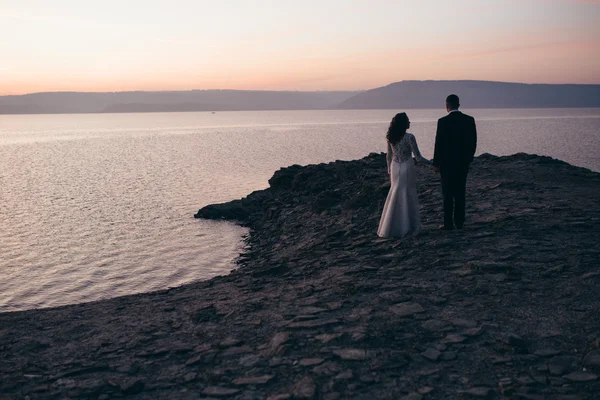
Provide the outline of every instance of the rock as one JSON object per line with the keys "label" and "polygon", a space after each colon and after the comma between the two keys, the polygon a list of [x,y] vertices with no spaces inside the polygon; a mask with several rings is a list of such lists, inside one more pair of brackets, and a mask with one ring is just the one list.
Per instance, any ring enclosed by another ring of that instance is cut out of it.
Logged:
{"label": "rock", "polygon": [[343,372],[342,372],[334,377],[333,379],[336,380],[347,380],[352,379],[354,375],[353,374],[352,370],[347,370]]}
{"label": "rock", "polygon": [[259,356],[254,354],[252,354],[241,357],[238,364],[244,367],[252,367],[258,364],[263,359]]}
{"label": "rock", "polygon": [[400,400],[422,400],[423,398],[423,396],[421,394],[413,392],[405,396],[400,398]]}
{"label": "rock", "polygon": [[324,359],[318,358],[304,358],[306,359],[301,359],[299,362],[300,365],[305,367],[312,366],[320,364],[324,362]]}
{"label": "rock", "polygon": [[219,343],[219,347],[223,348],[234,347],[232,346],[237,346],[242,343],[242,341],[238,339],[230,337]]}
{"label": "rock", "polygon": [[584,358],[583,361],[583,365],[588,366],[586,367],[600,368],[600,351],[596,350],[591,350],[593,351],[588,352]]}
{"label": "rock", "polygon": [[490,389],[485,387],[477,387],[461,392],[470,397],[483,398],[488,398],[492,393]]}
{"label": "rock", "polygon": [[432,348],[429,348],[421,354],[422,356],[431,361],[436,361],[440,358],[441,352],[437,350]]}
{"label": "rock", "polygon": [[565,379],[574,382],[587,382],[594,381],[599,378],[598,377],[597,375],[592,373],[586,372],[573,372],[569,374],[562,377]]}
{"label": "rock", "polygon": [[214,386],[210,386],[205,388],[202,392],[204,395],[218,397],[228,397],[236,394],[240,392],[240,390],[239,389],[220,387]]}
{"label": "rock", "polygon": [[449,351],[445,351],[441,353],[440,360],[445,361],[451,361],[456,359],[457,358],[457,354],[455,352]]}
{"label": "rock", "polygon": [[316,339],[320,341],[324,344],[329,342],[335,339],[342,337],[344,335],[341,333],[337,333],[339,334],[322,334],[315,336],[315,340]]}
{"label": "rock", "polygon": [[129,379],[124,381],[119,385],[119,386],[121,390],[124,394],[129,395],[136,394],[142,392],[145,386],[145,383],[140,379]]}
{"label": "rock", "polygon": [[557,355],[561,353],[561,351],[560,350],[552,349],[542,349],[535,351],[533,354],[540,357],[552,357]]}
{"label": "rock", "polygon": [[511,346],[519,348],[525,350],[527,350],[529,345],[528,341],[515,334],[510,334],[507,338],[506,342]]}
{"label": "rock", "polygon": [[425,312],[425,310],[419,303],[409,302],[405,302],[407,303],[402,303],[394,305],[395,306],[390,307],[390,311],[394,314],[401,317],[412,316],[416,314]]}
{"label": "rock", "polygon": [[349,348],[345,349],[332,350],[332,352],[343,360],[352,360],[356,361],[360,360],[364,360],[368,358],[367,353],[364,349],[354,349]]}
{"label": "rock", "polygon": [[295,399],[313,399],[315,396],[316,386],[311,377],[305,377],[295,383],[292,390],[292,394]]}
{"label": "rock", "polygon": [[280,395],[275,395],[267,397],[267,400],[287,400],[292,398],[292,395],[290,394],[278,394]]}
{"label": "rock", "polygon": [[253,350],[250,346],[244,345],[246,346],[234,347],[230,347],[221,352],[221,356],[224,357],[230,357],[252,352]]}
{"label": "rock", "polygon": [[549,373],[554,376],[558,376],[563,375],[566,369],[566,367],[562,365],[554,364],[550,364],[548,368]]}
{"label": "rock", "polygon": [[481,327],[477,327],[475,328],[471,328],[464,331],[463,330],[463,335],[470,337],[476,337],[481,335],[484,331],[485,330]]}
{"label": "rock", "polygon": [[222,204],[209,205],[199,210],[194,216],[194,218],[213,219],[223,219],[244,221],[248,218],[250,211],[242,202],[241,200],[235,200],[230,202]]}
{"label": "rock", "polygon": [[298,314],[301,315],[310,315],[320,313],[327,311],[327,309],[311,306],[307,306],[309,307],[304,307],[298,310]]}
{"label": "rock", "polygon": [[288,328],[295,329],[309,329],[313,328],[339,324],[340,322],[338,319],[319,319],[309,320],[305,321],[293,322],[287,325]]}
{"label": "rock", "polygon": [[468,339],[464,336],[456,334],[450,334],[446,336],[444,340],[445,343],[461,343],[467,340]]}
{"label": "rock", "polygon": [[264,376],[248,377],[243,377],[237,378],[233,380],[233,384],[238,385],[262,385],[268,383],[273,377],[273,375],[262,375]]}
{"label": "rock", "polygon": [[449,323],[445,321],[435,319],[432,319],[425,321],[421,324],[422,328],[427,330],[430,331],[441,331],[446,329],[449,325]]}
{"label": "rock", "polygon": [[268,357],[270,357],[280,353],[283,348],[283,346],[289,339],[289,333],[285,332],[278,332],[272,337],[267,349],[263,351],[263,354]]}
{"label": "rock", "polygon": [[290,394],[278,394],[280,395],[275,395],[267,397],[267,400],[287,400],[292,398],[292,395]]}
{"label": "rock", "polygon": [[314,374],[319,375],[330,376],[339,373],[342,369],[340,365],[336,363],[332,362],[326,362],[313,368],[312,371]]}
{"label": "rock", "polygon": [[477,322],[472,320],[462,319],[452,319],[451,321],[453,325],[463,328],[473,328],[477,327]]}
{"label": "rock", "polygon": [[418,392],[419,394],[424,395],[431,393],[434,389],[433,387],[425,386],[420,388],[419,387]]}

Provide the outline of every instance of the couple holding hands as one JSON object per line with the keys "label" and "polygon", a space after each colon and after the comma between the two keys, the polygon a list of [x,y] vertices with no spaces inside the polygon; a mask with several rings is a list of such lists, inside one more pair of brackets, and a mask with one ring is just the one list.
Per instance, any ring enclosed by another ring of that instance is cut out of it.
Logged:
{"label": "couple holding hands", "polygon": [[391,182],[390,190],[385,203],[377,234],[381,237],[403,237],[409,234],[416,234],[421,230],[420,213],[416,185],[416,176],[413,158],[413,153],[416,161],[433,166],[441,175],[444,209],[444,223],[440,229],[450,230],[463,228],[465,219],[465,199],[467,174],[476,150],[477,138],[475,119],[459,111],[459,97],[451,93],[446,99],[446,107],[448,115],[438,120],[435,143],[434,156],[432,162],[421,156],[415,137],[407,131],[411,124],[406,113],[400,113],[394,116],[387,131],[387,167]]}

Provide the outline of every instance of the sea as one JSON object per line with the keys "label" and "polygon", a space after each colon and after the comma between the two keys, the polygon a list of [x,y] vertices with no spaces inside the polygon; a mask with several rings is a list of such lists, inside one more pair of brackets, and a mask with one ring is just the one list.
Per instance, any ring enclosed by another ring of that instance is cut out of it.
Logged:
{"label": "sea", "polygon": [[[192,215],[202,206],[240,198],[255,190],[268,188],[268,180],[277,169],[294,164],[309,164],[362,158],[370,153],[386,151],[385,133],[391,119],[398,110],[326,110],[322,111],[276,111],[39,115],[0,115],[0,313],[73,304],[174,287],[228,273],[235,265],[236,256],[243,251],[246,229],[230,222],[196,220]],[[477,154],[507,155],[522,152],[551,156],[594,171],[600,171],[600,109],[464,109],[476,118],[479,138]],[[437,119],[445,114],[445,110],[402,110],[408,113],[421,153],[428,158],[432,157]]]}

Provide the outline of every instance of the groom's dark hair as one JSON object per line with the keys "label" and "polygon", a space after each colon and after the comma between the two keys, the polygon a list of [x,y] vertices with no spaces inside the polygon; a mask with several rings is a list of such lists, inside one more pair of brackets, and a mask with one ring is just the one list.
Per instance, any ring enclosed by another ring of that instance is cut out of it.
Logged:
{"label": "groom's dark hair", "polygon": [[446,99],[446,103],[450,109],[458,109],[460,105],[459,101],[459,97],[455,94],[450,94]]}

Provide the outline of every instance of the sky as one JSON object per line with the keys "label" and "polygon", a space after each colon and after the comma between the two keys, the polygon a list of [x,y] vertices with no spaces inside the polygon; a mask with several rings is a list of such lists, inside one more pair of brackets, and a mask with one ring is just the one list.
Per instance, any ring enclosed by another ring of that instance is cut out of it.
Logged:
{"label": "sky", "polygon": [[307,0],[0,0],[0,95],[53,91],[108,91],[218,89],[302,90],[364,90],[403,80],[446,80],[463,79],[534,83],[600,83],[600,0]]}

